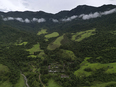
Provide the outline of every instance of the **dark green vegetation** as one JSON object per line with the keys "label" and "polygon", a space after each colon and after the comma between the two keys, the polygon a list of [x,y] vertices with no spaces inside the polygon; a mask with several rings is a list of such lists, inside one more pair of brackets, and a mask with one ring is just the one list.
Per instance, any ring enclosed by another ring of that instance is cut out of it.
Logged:
{"label": "dark green vegetation", "polygon": [[[15,23],[14,21],[10,22],[3,22],[0,18],[0,87],[26,87],[26,82],[23,75],[25,75],[28,81],[28,85],[31,87],[116,87],[116,13],[115,13],[108,15],[98,18],[87,20],[83,20],[79,19],[75,20],[65,23],[66,22],[58,23],[52,23],[38,24],[26,24],[20,23],[20,29],[18,25],[17,27],[18,22]],[[61,16],[57,14],[57,18]],[[27,25],[28,25],[29,29],[28,31],[27,29]],[[89,7],[89,9],[92,8],[93,10],[93,7]],[[104,11],[104,8],[100,9]],[[114,6],[109,5],[113,8]],[[85,13],[89,11],[87,9],[87,11]],[[30,28],[30,26],[34,29]],[[105,8],[106,9],[107,5]],[[40,26],[38,27],[35,26]],[[26,32],[25,30],[26,27]]]}

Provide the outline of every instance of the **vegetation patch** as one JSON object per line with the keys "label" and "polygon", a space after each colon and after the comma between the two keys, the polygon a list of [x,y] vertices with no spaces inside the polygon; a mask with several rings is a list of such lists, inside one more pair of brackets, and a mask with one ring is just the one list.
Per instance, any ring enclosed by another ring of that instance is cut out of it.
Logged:
{"label": "vegetation patch", "polygon": [[19,44],[16,43],[16,45],[25,45],[29,42],[23,42]]}
{"label": "vegetation patch", "polygon": [[59,33],[57,32],[53,32],[53,33],[45,35],[45,38],[49,38],[47,39],[54,37],[58,37],[59,35]]}
{"label": "vegetation patch", "polygon": [[112,74],[112,73],[116,73],[116,63],[109,63],[105,64],[97,63],[88,63],[90,62],[86,61],[92,57],[86,57],[84,61],[80,64],[80,69],[78,69],[78,70],[74,72],[74,76],[75,75],[79,77],[86,77],[90,76],[93,72],[94,71],[95,71],[102,68],[106,69],[105,73]]}
{"label": "vegetation patch", "polygon": [[[112,84],[116,84],[116,82],[115,82],[111,81],[113,82],[102,83],[91,86],[92,87],[107,87],[107,86]],[[109,87],[113,87],[115,86],[111,86]]]}
{"label": "vegetation patch", "polygon": [[9,71],[8,67],[4,65],[0,64],[0,72],[5,72],[3,71],[8,72]]}
{"label": "vegetation patch", "polygon": [[61,42],[64,38],[64,35],[63,35],[59,37],[55,40],[55,41],[49,44],[47,48],[49,50],[54,50],[59,47],[61,46]]}
{"label": "vegetation patch", "polygon": [[18,81],[15,85],[14,87],[26,87],[25,82],[25,81],[22,75],[20,75],[20,79]]}
{"label": "vegetation patch", "polygon": [[28,49],[26,50],[30,52],[30,54],[34,54],[35,53],[33,52],[42,51],[40,48],[40,44],[39,43],[34,45],[33,46],[31,49]]}
{"label": "vegetation patch", "polygon": [[47,29],[40,29],[42,30],[38,32],[37,35],[46,34],[47,34]]}
{"label": "vegetation patch", "polygon": [[48,82],[48,86],[46,87],[63,87],[59,85],[52,79],[50,79]]}
{"label": "vegetation patch", "polygon": [[72,40],[80,42],[81,41],[86,38],[90,37],[91,36],[96,34],[94,33],[96,29],[91,29],[93,30],[81,31],[83,32],[78,32],[72,36]]}
{"label": "vegetation patch", "polygon": [[8,81],[4,81],[6,82],[0,82],[0,87],[12,87],[13,85]]}
{"label": "vegetation patch", "polygon": [[59,56],[60,55],[62,55],[60,56],[66,59],[72,58],[71,59],[71,60],[75,60],[76,57],[74,53],[72,52],[74,51],[69,50],[65,50],[61,49],[60,52]]}

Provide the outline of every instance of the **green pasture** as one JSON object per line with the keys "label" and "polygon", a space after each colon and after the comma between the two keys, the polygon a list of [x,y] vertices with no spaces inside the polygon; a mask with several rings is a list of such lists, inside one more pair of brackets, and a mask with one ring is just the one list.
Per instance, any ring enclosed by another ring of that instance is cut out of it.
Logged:
{"label": "green pasture", "polygon": [[33,53],[38,51],[42,51],[40,48],[40,44],[39,43],[34,45],[33,46],[31,49],[28,49],[26,50],[30,52],[30,54],[34,54]]}
{"label": "green pasture", "polygon": [[50,50],[54,50],[59,47],[61,46],[61,42],[64,38],[64,35],[60,36],[53,42],[48,45],[47,49]]}
{"label": "green pasture", "polygon": [[[90,62],[86,61],[92,57],[86,57],[84,61],[80,64],[80,69],[78,69],[78,70],[74,72],[74,76],[75,75],[79,77],[87,77],[91,75],[92,73],[92,72],[102,68],[107,69],[105,72],[106,73],[111,73],[109,74],[116,73],[116,63],[109,63],[105,64],[97,63],[88,63]],[[89,67],[92,71],[88,72],[83,69],[88,69]]]}
{"label": "green pasture", "polygon": [[60,50],[61,52],[62,57],[67,58],[72,58],[70,59],[75,60],[76,57],[73,51],[67,50],[60,49],[62,50]]}
{"label": "green pasture", "polygon": [[75,33],[77,34],[71,33],[73,34],[72,39],[72,40],[77,41],[78,41],[78,42],[83,40],[84,39],[96,34],[92,33],[95,32],[96,29],[91,29],[93,30],[88,30]]}
{"label": "green pasture", "polygon": [[50,38],[57,37],[59,36],[59,33],[57,32],[53,32],[53,33],[45,35],[45,38],[49,38],[48,39]]}
{"label": "green pasture", "polygon": [[53,79],[50,79],[48,82],[48,86],[46,87],[62,87],[56,83]]}
{"label": "green pasture", "polygon": [[108,85],[112,84],[116,84],[116,82],[115,82],[111,81],[113,82],[108,82],[104,83],[96,84],[90,87],[106,87]]}
{"label": "green pasture", "polygon": [[0,82],[0,87],[12,87],[13,85],[7,80],[8,81]]}
{"label": "green pasture", "polygon": [[25,81],[22,75],[20,75],[20,79],[18,81],[15,85],[14,87],[26,87],[25,82]]}
{"label": "green pasture", "polygon": [[40,29],[42,30],[38,32],[37,35],[46,34],[47,34],[47,29]]}
{"label": "green pasture", "polygon": [[16,43],[15,45],[25,45],[29,42],[23,42],[19,44]]}
{"label": "green pasture", "polygon": [[9,70],[7,66],[0,64],[0,72],[3,71],[4,71],[8,72]]}

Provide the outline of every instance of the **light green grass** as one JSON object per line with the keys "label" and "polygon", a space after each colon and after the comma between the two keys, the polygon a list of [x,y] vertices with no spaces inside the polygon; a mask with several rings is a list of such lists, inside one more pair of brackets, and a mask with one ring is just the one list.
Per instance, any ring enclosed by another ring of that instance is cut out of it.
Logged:
{"label": "light green grass", "polygon": [[42,30],[38,32],[37,35],[46,34],[47,34],[47,29],[40,29]]}
{"label": "light green grass", "polygon": [[112,84],[116,84],[116,82],[112,82],[114,81],[110,82],[98,84],[91,86],[92,87],[106,87],[108,85]]}
{"label": "light green grass", "polygon": [[38,56],[34,55],[29,55],[28,57],[36,58]]}
{"label": "light green grass", "polygon": [[54,42],[48,45],[47,49],[50,50],[54,50],[59,47],[61,46],[61,42],[64,38],[64,35],[63,35],[59,37],[54,41]]}
{"label": "light green grass", "polygon": [[13,86],[9,81],[6,81],[4,82],[1,83],[0,81],[0,87],[12,87]]}
{"label": "light green grass", "polygon": [[[107,73],[111,73],[109,74],[116,73],[116,63],[109,63],[105,64],[97,63],[90,63],[86,60],[91,58],[92,57],[88,57],[86,58],[85,59],[80,65],[81,66],[79,70],[78,68],[78,70],[74,72],[74,76],[75,75],[79,77],[87,77],[91,75],[93,70],[94,71],[97,71],[95,70],[103,68],[106,69],[106,68],[108,69],[104,72]],[[87,68],[90,68],[92,71],[91,72],[89,72],[83,70]]]}
{"label": "light green grass", "polygon": [[89,37],[93,35],[96,35],[92,33],[95,32],[96,29],[91,29],[93,30],[90,30],[78,32],[72,36],[72,40],[77,41],[78,41],[78,42],[83,40],[84,39]]}
{"label": "light green grass", "polygon": [[45,55],[44,51],[42,51],[37,55],[29,55],[28,57],[36,58],[37,57],[41,57],[39,58],[44,59],[46,57],[46,53]]}
{"label": "light green grass", "polygon": [[50,79],[48,82],[48,86],[46,87],[63,87],[59,85],[52,79]]}
{"label": "light green grass", "polygon": [[24,79],[22,75],[20,75],[20,79],[18,81],[15,85],[15,87],[26,87]]}
{"label": "light green grass", "polygon": [[29,42],[23,42],[19,44],[16,43],[15,45],[25,45]]}
{"label": "light green grass", "polygon": [[0,64],[0,72],[3,71],[4,71],[8,72],[9,70],[7,66]]}
{"label": "light green grass", "polygon": [[59,35],[59,33],[57,32],[53,32],[53,33],[46,35],[45,34],[45,38],[49,38],[47,39],[54,37],[58,37]]}
{"label": "light green grass", "polygon": [[116,31],[111,31],[110,33],[114,35],[116,35]]}
{"label": "light green grass", "polygon": [[34,45],[33,46],[31,49],[28,49],[26,50],[30,52],[30,54],[34,54],[33,53],[38,51],[42,51],[40,48],[40,44],[39,43]]}
{"label": "light green grass", "polygon": [[70,59],[75,60],[76,57],[74,53],[72,52],[74,51],[66,50],[61,49],[61,53],[62,57],[67,58],[72,58]]}

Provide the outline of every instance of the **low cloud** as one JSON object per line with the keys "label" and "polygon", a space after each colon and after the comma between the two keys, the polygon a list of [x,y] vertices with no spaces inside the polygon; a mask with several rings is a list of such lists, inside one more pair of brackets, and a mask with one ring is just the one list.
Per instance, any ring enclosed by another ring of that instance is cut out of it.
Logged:
{"label": "low cloud", "polygon": [[33,18],[32,21],[34,22],[43,23],[41,22],[45,22],[47,21],[43,18],[37,19],[39,18]]}
{"label": "low cloud", "polygon": [[84,20],[87,20],[93,18],[102,17],[100,16],[111,14],[116,12],[116,8],[108,11],[101,12],[97,12],[88,14],[82,14],[78,17],[81,18]]}
{"label": "low cloud", "polygon": [[18,17],[19,18],[16,18],[14,19],[20,22],[24,22],[24,20],[23,19]]}
{"label": "low cloud", "polygon": [[56,19],[52,19],[52,21],[55,23],[60,22]]}
{"label": "low cloud", "polygon": [[75,15],[70,17],[62,19],[61,20],[61,21],[66,22],[71,21],[77,18],[78,16]]}
{"label": "low cloud", "polygon": [[1,16],[4,21],[5,21],[18,20],[16,21],[27,23],[36,22],[40,23],[45,22],[47,21],[43,18],[37,19],[39,18],[34,18],[31,20],[30,20],[27,18],[23,19],[19,17],[15,18],[11,17],[4,17],[2,14]]}
{"label": "low cloud", "polygon": [[31,21],[27,18],[23,21],[25,21],[25,23],[30,23]]}

